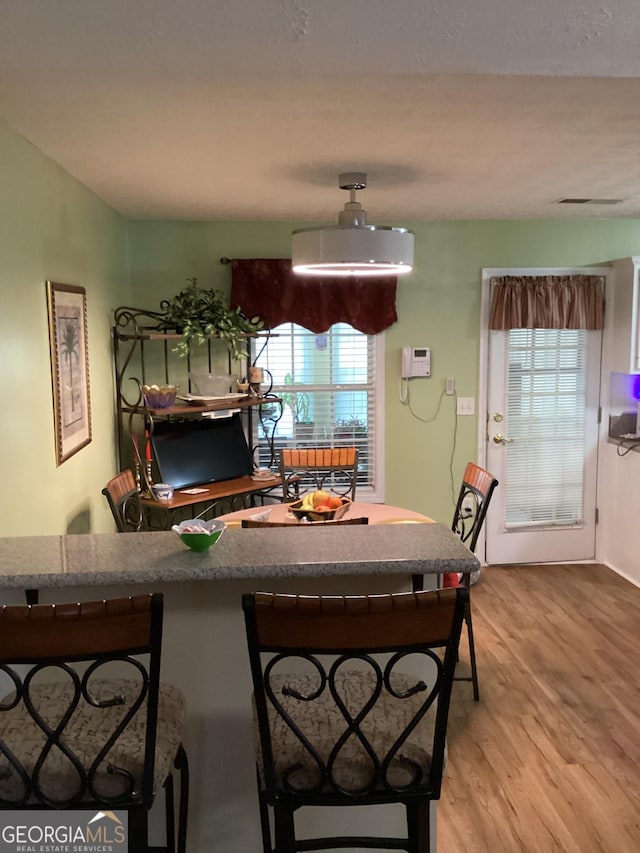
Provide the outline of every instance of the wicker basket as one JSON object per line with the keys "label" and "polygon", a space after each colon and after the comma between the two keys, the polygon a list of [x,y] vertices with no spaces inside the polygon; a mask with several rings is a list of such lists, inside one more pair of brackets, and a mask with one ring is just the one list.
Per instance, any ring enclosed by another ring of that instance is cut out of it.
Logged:
{"label": "wicker basket", "polygon": [[321,511],[316,510],[302,509],[302,499],[299,500],[289,505],[289,511],[300,520],[304,518],[313,522],[337,520],[344,516],[353,502],[347,498],[341,498],[342,504],[341,506],[331,510]]}

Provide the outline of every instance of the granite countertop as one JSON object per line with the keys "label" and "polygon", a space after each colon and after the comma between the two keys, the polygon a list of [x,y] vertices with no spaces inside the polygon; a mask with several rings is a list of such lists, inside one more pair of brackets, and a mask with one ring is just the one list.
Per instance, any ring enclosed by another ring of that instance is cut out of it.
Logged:
{"label": "granite countertop", "polygon": [[0,588],[36,588],[193,581],[379,574],[425,574],[451,571],[467,573],[477,570],[480,563],[446,526],[434,523],[357,526],[299,530],[283,528],[253,529],[227,529],[219,541],[206,553],[191,552],[173,532],[156,532],[0,538]]}

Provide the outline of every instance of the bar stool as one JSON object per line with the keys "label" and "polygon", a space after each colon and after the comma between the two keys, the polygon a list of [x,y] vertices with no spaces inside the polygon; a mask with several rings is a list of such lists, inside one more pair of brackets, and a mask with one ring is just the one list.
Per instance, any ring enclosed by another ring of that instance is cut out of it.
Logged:
{"label": "bar stool", "polygon": [[[57,809],[128,810],[130,853],[146,853],[148,849],[147,817],[157,791],[165,787],[167,846],[153,849],[182,853],[186,850],[188,795],[188,762],[181,740],[185,703],[181,693],[173,686],[159,683],[163,608],[162,594],[73,604],[0,607],[0,763],[0,809]],[[177,840],[172,768],[179,770],[180,788]]]}
{"label": "bar stool", "polygon": [[[470,461],[466,467],[460,488],[452,522],[452,530],[471,551],[475,552],[478,540],[489,506],[493,493],[499,482],[490,472]],[[469,592],[469,600],[465,613],[470,659],[471,674],[467,676],[456,676],[454,680],[472,682],[474,701],[479,701],[479,687],[471,607],[471,575],[464,575],[462,582]],[[441,575],[443,587],[459,585],[458,576],[450,574]]]}
{"label": "bar stool", "polygon": [[[370,596],[303,596],[263,593],[242,596],[254,693],[258,790],[264,853],[351,848],[400,849],[415,853],[428,853],[430,841],[430,801],[439,799],[443,773],[449,704],[460,633],[469,592],[464,588]],[[356,836],[296,840],[294,813],[302,806],[357,806],[398,803],[406,809],[407,835],[403,838]],[[270,807],[274,815],[275,846],[271,842]]]}

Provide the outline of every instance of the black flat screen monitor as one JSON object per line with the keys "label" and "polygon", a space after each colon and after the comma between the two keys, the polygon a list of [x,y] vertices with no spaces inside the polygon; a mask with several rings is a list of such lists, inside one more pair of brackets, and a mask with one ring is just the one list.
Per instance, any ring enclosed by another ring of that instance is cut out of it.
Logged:
{"label": "black flat screen monitor", "polygon": [[230,418],[191,420],[172,422],[159,421],[155,423],[152,438],[154,455],[162,481],[172,485],[177,489],[239,477],[253,473],[254,468],[252,456],[243,430],[240,415],[234,414]]}

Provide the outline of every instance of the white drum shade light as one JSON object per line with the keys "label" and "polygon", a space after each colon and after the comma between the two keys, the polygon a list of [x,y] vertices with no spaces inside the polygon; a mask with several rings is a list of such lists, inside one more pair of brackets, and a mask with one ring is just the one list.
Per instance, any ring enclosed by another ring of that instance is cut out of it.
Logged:
{"label": "white drum shade light", "polygon": [[350,190],[350,200],[340,212],[339,225],[295,230],[292,235],[292,268],[295,273],[303,275],[332,276],[388,276],[408,273],[412,270],[413,260],[414,234],[406,228],[367,225],[367,213],[355,197],[356,191],[366,189],[366,173],[351,172],[338,175],[340,189]]}

